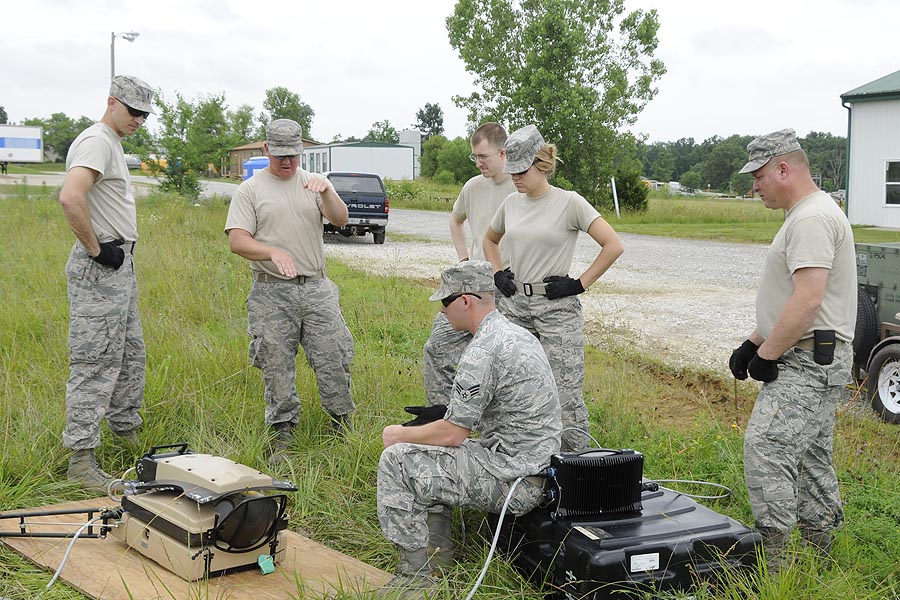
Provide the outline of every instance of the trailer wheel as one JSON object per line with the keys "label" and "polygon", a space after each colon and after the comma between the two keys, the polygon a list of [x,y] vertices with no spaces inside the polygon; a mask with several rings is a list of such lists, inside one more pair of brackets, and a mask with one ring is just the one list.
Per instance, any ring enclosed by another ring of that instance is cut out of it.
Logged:
{"label": "trailer wheel", "polygon": [[853,342],[854,358],[854,364],[861,369],[865,369],[871,354],[872,350],[879,340],[879,323],[875,306],[871,298],[862,286],[858,286],[858,298],[857,317]]}
{"label": "trailer wheel", "polygon": [[900,424],[900,344],[891,344],[878,351],[873,358],[868,373],[868,386],[869,396],[873,410],[886,422],[894,424]]}
{"label": "trailer wheel", "polygon": [[373,232],[373,238],[375,244],[384,244],[386,235],[386,231],[382,230]]}

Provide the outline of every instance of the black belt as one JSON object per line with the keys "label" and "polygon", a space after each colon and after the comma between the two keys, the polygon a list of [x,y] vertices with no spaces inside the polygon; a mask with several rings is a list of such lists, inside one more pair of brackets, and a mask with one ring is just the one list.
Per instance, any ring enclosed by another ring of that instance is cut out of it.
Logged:
{"label": "black belt", "polygon": [[324,272],[319,272],[310,276],[299,276],[292,278],[285,278],[279,277],[263,272],[254,272],[254,278],[257,282],[266,283],[288,283],[301,285],[307,282],[323,279],[324,277]]}

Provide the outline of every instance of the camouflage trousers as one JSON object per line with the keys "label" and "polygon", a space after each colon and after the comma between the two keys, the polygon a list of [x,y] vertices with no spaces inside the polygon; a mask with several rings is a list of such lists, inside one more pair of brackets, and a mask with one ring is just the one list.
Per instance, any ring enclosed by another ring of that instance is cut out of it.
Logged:
{"label": "camouflage trousers", "polygon": [[439,312],[434,320],[431,334],[424,346],[424,384],[427,403],[430,405],[441,404],[449,405],[451,390],[460,358],[473,337],[468,331],[457,331],[452,328],[445,314]]}
{"label": "camouflage trousers", "polygon": [[301,407],[296,387],[296,359],[299,348],[303,348],[307,362],[315,374],[322,408],[332,416],[348,414],[355,409],[350,392],[350,363],[354,354],[353,338],[341,314],[337,285],[324,278],[300,284],[283,282],[269,283],[254,281],[248,298],[249,346],[249,360],[252,365],[262,371],[265,387],[265,422],[270,425],[283,422],[298,423]]}
{"label": "camouflage trousers", "polygon": [[788,350],[781,358],[784,362],[775,381],[763,384],[746,429],[744,445],[744,466],[750,501],[757,528],[779,545],[785,542],[794,524],[799,522],[801,528],[829,532],[841,526],[844,521],[839,489],[832,458],[835,411],[844,387],[851,379],[852,346],[844,343],[836,351],[832,365],[824,366],[815,363],[812,352],[795,348]]}
{"label": "camouflage trousers", "polygon": [[584,322],[580,300],[574,296],[551,300],[542,295],[526,296],[519,292],[509,298],[497,293],[497,309],[512,322],[526,329],[538,338],[547,356],[559,393],[563,431],[561,438],[561,452],[572,452],[590,448],[590,438],[581,432],[589,432],[588,412],[583,397],[584,367],[584,341],[583,328]]}
{"label": "camouflage trousers", "polygon": [[[393,445],[383,450],[379,463],[377,479],[377,512],[382,531],[387,539],[406,550],[413,551],[425,548],[428,541],[427,512],[445,512],[448,516],[454,505],[499,513],[514,482],[500,480],[477,461],[468,446],[479,442],[468,439],[457,448],[403,443]],[[517,486],[507,509],[518,516],[535,508],[544,496],[543,489],[524,480]]]}
{"label": "camouflage trousers", "polygon": [[79,242],[72,249],[65,269],[67,280],[70,319],[69,326],[69,377],[66,388],[66,427],[62,435],[63,447],[73,450],[96,448],[100,442],[100,423],[105,417],[111,430],[121,433],[133,430],[143,423],[139,411],[143,402],[146,365],[146,354],[138,305],[138,294],[132,254],[128,253],[121,267],[117,270],[93,261]]}

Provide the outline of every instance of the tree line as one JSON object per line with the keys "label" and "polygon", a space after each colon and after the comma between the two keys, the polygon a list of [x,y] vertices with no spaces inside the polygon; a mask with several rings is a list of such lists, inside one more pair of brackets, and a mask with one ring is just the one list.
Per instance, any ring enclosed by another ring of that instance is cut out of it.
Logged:
{"label": "tree line", "polygon": [[[675,181],[680,183],[682,187],[692,190],[712,191],[742,195],[748,194],[752,187],[752,179],[749,174],[739,175],[739,171],[747,161],[747,144],[756,136],[750,135],[732,135],[726,138],[715,136],[698,143],[692,138],[682,138],[673,142],[637,143],[637,153],[642,165],[642,172],[645,177],[664,183]],[[822,189],[828,192],[843,188],[846,178],[846,138],[828,133],[814,131],[799,140],[809,159],[812,173]]]}

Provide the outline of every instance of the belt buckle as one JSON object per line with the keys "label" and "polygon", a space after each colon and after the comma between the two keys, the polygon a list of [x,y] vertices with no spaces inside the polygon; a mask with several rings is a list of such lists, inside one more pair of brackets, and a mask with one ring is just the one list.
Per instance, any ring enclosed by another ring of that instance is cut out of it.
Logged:
{"label": "belt buckle", "polygon": [[524,283],[522,284],[523,288],[523,292],[526,297],[530,297],[533,296],[533,288],[531,284],[529,283]]}

